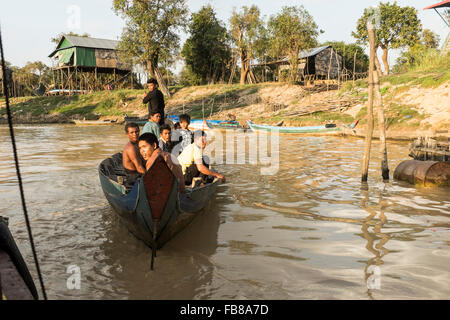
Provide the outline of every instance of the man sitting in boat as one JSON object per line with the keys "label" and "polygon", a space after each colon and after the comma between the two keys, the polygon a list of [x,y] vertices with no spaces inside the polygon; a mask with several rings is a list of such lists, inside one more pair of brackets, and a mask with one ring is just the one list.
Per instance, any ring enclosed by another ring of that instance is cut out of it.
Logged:
{"label": "man sitting in boat", "polygon": [[138,140],[140,131],[139,127],[136,123],[133,122],[126,124],[125,129],[126,134],[129,138],[129,142],[125,146],[123,150],[123,166],[126,173],[126,178],[124,184],[127,189],[128,190],[132,188],[136,181],[141,175],[145,173],[145,170],[142,159],[139,152],[138,145]]}
{"label": "man sitting in boat", "polygon": [[158,146],[158,140],[154,134],[150,133],[143,133],[139,138],[138,147],[139,145],[139,151],[141,155],[146,162],[146,170],[149,170],[154,162],[158,156],[162,156],[166,163],[169,168],[177,179],[179,183],[179,192],[185,193],[185,185],[184,178],[181,167],[177,162],[176,157],[172,156],[170,153],[162,151]]}
{"label": "man sitting in boat", "polygon": [[187,114],[183,114],[179,116],[179,123],[181,128],[173,132],[173,140],[178,141],[176,151],[179,152],[175,155],[178,155],[188,146],[193,143],[193,133],[188,128],[190,124],[190,116]]}
{"label": "man sitting in boat", "polygon": [[173,143],[171,140],[171,129],[170,125],[166,124],[165,124],[160,127],[159,147],[162,151],[166,152],[170,152],[169,153],[172,151]]}
{"label": "man sitting in boat", "polygon": [[159,123],[161,118],[161,114],[160,113],[156,111],[152,111],[150,114],[148,122],[144,125],[144,127],[142,131],[142,134],[149,132],[149,133],[153,133],[156,137],[160,137],[160,127]]}
{"label": "man sitting in boat", "polygon": [[191,185],[194,178],[200,177],[203,183],[208,183],[208,176],[216,177],[225,181],[225,177],[221,174],[210,170],[209,167],[209,161],[207,161],[203,155],[203,150],[205,149],[207,142],[207,133],[201,130],[197,130],[194,134],[194,142],[185,148],[182,153],[178,157],[178,162],[180,163],[186,184]]}

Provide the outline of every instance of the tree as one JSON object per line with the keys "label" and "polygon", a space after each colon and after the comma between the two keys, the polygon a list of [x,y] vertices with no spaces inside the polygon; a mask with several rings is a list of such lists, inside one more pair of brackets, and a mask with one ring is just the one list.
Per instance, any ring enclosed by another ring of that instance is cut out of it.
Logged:
{"label": "tree", "polygon": [[189,65],[185,65],[182,69],[179,76],[179,84],[183,86],[193,86],[200,85],[202,84],[202,80],[198,75],[193,72],[192,71]]}
{"label": "tree", "polygon": [[91,36],[87,33],[82,34],[78,34],[73,32],[70,32],[66,34],[65,33],[61,33],[57,36],[53,38],[51,38],[51,42],[55,43],[55,45],[58,45],[62,38],[66,35],[73,36],[85,37],[89,37]]}
{"label": "tree", "polygon": [[[6,60],[5,61],[5,65],[8,70],[11,66],[11,63]],[[0,68],[2,65],[2,60],[0,57]]]}
{"label": "tree", "polygon": [[201,79],[201,83],[214,83],[219,77],[219,72],[222,71],[222,76],[225,71],[225,67],[231,58],[231,54],[229,44],[229,37],[226,29],[217,18],[213,8],[209,5],[203,7],[196,13],[192,14],[189,26],[190,37],[186,41],[181,52],[187,66],[189,66],[189,71],[194,73],[197,77]]}
{"label": "tree", "polygon": [[360,46],[356,44],[352,43],[350,44],[346,44],[342,41],[329,41],[322,44],[323,45],[330,45],[343,57],[344,63],[344,67],[349,70],[353,72],[354,62],[355,52],[356,54],[355,72],[367,72],[369,64],[369,57],[365,54],[364,49]]}
{"label": "tree", "polygon": [[404,71],[411,67],[413,67],[428,57],[435,55],[439,45],[440,39],[438,35],[428,29],[424,29],[421,35],[420,41],[410,46],[408,46],[407,50],[402,51],[400,55],[396,60],[395,71],[398,72]]}
{"label": "tree", "polygon": [[279,54],[289,56],[290,68],[290,82],[293,83],[297,80],[299,55],[300,51],[317,46],[318,27],[313,18],[303,6],[298,7],[292,6],[287,6],[282,8],[282,12],[269,18],[268,26],[271,42],[271,47],[273,51]]}
{"label": "tree", "polygon": [[260,9],[255,5],[250,6],[252,7],[243,6],[241,12],[238,13],[234,7],[230,21],[231,35],[239,53],[241,65],[241,72],[240,83],[243,84],[246,82],[255,82],[256,80],[250,68],[252,59],[266,33],[263,20],[260,16]]}
{"label": "tree", "polygon": [[48,77],[50,70],[50,68],[46,65],[40,61],[37,61],[33,62],[28,62],[23,68],[25,72],[36,75],[38,76],[37,81],[37,85],[40,86],[43,81],[43,79],[46,75],[48,79]]}
{"label": "tree", "polygon": [[422,33],[422,44],[427,48],[437,49],[439,45],[440,39],[439,35],[438,35],[429,29],[424,29]]}
{"label": "tree", "polygon": [[[416,9],[408,6],[404,7],[399,7],[395,1],[393,4],[380,2],[378,7],[379,13],[380,26],[376,30],[375,36],[376,50],[379,46],[383,51],[382,58],[386,73],[389,74],[388,51],[392,49],[400,48],[413,45],[419,41],[419,36],[423,26],[418,18]],[[352,32],[352,36],[357,39],[358,44],[368,45],[367,21],[373,14],[373,10],[365,9],[363,16],[359,18],[357,23],[356,32]],[[378,60],[376,58],[377,68],[380,74],[383,74]]]}
{"label": "tree", "polygon": [[187,17],[188,11],[186,5],[186,0],[113,0],[113,8],[116,14],[122,16],[125,20],[126,24],[118,48],[122,59],[146,66],[147,70],[151,77],[156,78],[161,89],[165,95],[170,95],[169,91],[159,70],[159,62],[168,62],[173,60],[177,55],[179,48],[180,37],[176,32],[179,28],[185,27],[187,23]]}

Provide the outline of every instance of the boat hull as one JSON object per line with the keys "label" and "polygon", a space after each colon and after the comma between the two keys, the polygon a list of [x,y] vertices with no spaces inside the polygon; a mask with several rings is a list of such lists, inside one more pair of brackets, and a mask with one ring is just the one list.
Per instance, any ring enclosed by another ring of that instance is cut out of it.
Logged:
{"label": "boat hull", "polygon": [[38,300],[38,294],[31,275],[25,262],[7,225],[7,220],[0,216],[0,272],[1,276],[0,281],[0,300],[6,299],[9,300]]}
{"label": "boat hull", "polygon": [[[154,216],[155,210],[151,206],[152,201],[149,201],[148,183],[146,186],[146,176],[139,179],[129,193],[125,193],[125,188],[117,182],[111,174],[107,172],[108,158],[99,165],[99,174],[101,186],[106,198],[111,206],[131,233],[150,247],[160,248],[188,225],[207,204],[214,194],[219,181],[217,180],[202,187],[191,189],[188,188],[189,199],[186,195],[178,193],[178,182],[174,183],[168,192],[164,207],[156,226]],[[121,162],[121,155],[117,154],[110,158],[118,167]],[[124,174],[122,167],[115,171],[119,176]],[[158,194],[159,190],[153,190]],[[156,237],[154,235],[157,226]]]}
{"label": "boat hull", "polygon": [[255,124],[249,120],[247,122],[249,126],[252,131],[262,131],[274,133],[278,133],[283,134],[283,133],[294,134],[301,134],[324,135],[337,135],[342,134],[343,129],[340,127],[332,127],[328,128],[325,126],[320,126],[298,127],[284,127],[264,125]]}
{"label": "boat hull", "polygon": [[73,120],[72,122],[79,126],[93,126],[108,125],[112,125],[117,124],[117,121],[98,121],[80,120]]}

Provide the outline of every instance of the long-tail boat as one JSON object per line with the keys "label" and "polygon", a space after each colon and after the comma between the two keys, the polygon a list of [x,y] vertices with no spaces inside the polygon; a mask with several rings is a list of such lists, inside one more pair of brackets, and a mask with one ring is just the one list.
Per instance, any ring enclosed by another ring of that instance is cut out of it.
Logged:
{"label": "long-tail boat", "polygon": [[317,126],[293,127],[285,126],[287,127],[280,126],[262,125],[253,123],[251,120],[247,120],[248,125],[252,131],[266,131],[282,133],[307,134],[322,134],[329,135],[338,134],[342,134],[348,131],[348,129],[352,129],[356,126],[357,122],[355,122],[347,127],[348,126],[337,126],[334,124],[329,124]]}
{"label": "long-tail boat", "polygon": [[99,168],[99,177],[104,194],[110,204],[132,234],[152,248],[153,254],[167,242],[190,223],[207,204],[214,194],[220,179],[215,179],[210,183],[192,188],[186,186],[187,192],[183,194],[178,192],[178,181],[170,170],[162,157],[158,157],[143,177],[139,179],[128,193],[121,181],[126,176],[122,163],[122,153],[118,153],[100,163]]}

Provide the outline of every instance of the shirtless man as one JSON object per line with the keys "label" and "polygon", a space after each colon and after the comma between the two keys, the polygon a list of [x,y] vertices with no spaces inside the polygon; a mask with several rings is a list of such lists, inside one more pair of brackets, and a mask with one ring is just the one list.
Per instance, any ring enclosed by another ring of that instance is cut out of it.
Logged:
{"label": "shirtless man", "polygon": [[141,159],[138,147],[138,140],[140,131],[139,126],[135,123],[128,123],[125,127],[125,132],[129,139],[129,142],[125,146],[123,150],[123,166],[125,170],[126,174],[125,186],[127,189],[131,189],[135,183],[139,176],[145,174],[145,170],[142,159]]}

